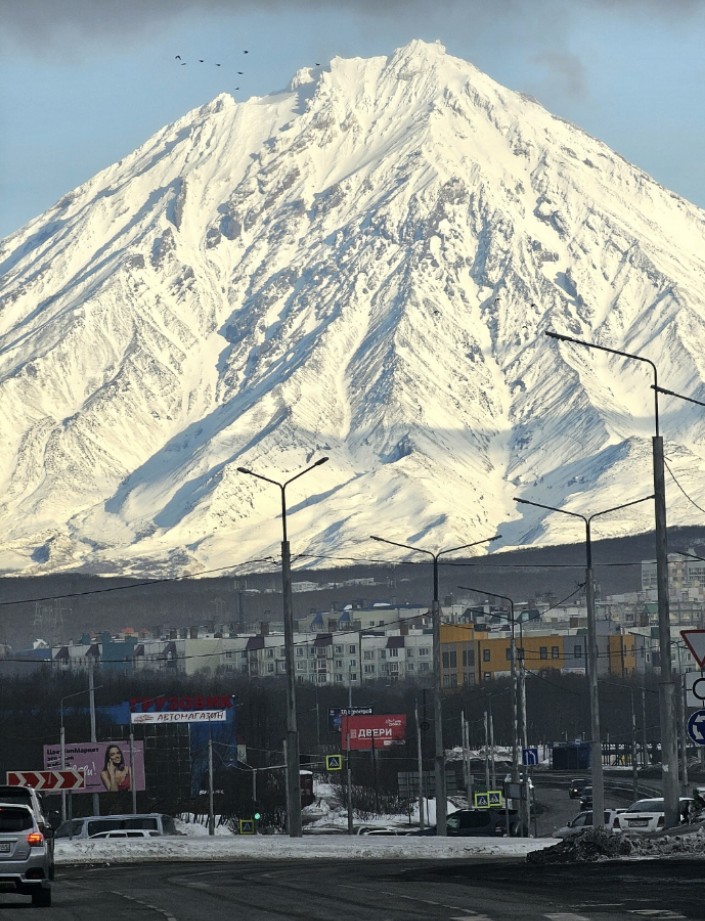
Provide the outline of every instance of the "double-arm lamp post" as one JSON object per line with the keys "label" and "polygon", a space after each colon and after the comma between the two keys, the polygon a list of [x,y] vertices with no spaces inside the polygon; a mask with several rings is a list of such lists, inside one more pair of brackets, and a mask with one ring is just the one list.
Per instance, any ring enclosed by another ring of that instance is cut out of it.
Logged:
{"label": "double-arm lamp post", "polygon": [[433,593],[432,612],[433,642],[434,712],[435,742],[434,746],[435,762],[436,816],[436,828],[437,836],[447,836],[447,802],[445,778],[445,752],[443,740],[442,709],[442,661],[440,635],[440,616],[438,562],[440,556],[494,541],[502,535],[452,548],[445,549],[435,553],[427,549],[390,540],[371,534],[373,540],[431,556],[433,563]]}
{"label": "double-arm lamp post", "polygon": [[[516,625],[514,601],[510,597],[474,587],[459,585],[461,589],[478,593],[506,601],[510,607],[509,619],[510,623],[510,677],[511,683],[512,759],[511,778],[513,785],[520,782],[519,761],[519,713],[517,668]],[[520,670],[521,678],[521,685],[522,744],[525,749],[527,745],[526,699],[525,684],[525,672],[523,662]],[[529,791],[528,770],[526,776],[526,786],[524,799],[524,813],[522,817],[522,823],[528,835],[529,822],[528,818],[530,789]]]}
{"label": "double-arm lamp post", "polygon": [[328,461],[328,457],[323,457],[284,482],[280,482],[244,467],[237,467],[238,471],[277,486],[281,494],[282,532],[281,554],[282,560],[282,584],[285,651],[285,664],[287,676],[287,705],[286,786],[288,829],[289,837],[302,837],[302,827],[300,783],[300,751],[296,707],[296,682],[294,652],[293,606],[291,580],[291,565],[290,548],[287,530],[286,505],[286,487],[305,474]]}
{"label": "double-arm lamp post", "polygon": [[591,538],[591,523],[594,518],[654,499],[653,494],[637,500],[597,512],[589,516],[519,498],[513,500],[518,503],[564,514],[582,520],[585,525],[586,569],[585,583],[587,616],[587,665],[589,689],[591,732],[591,769],[593,826],[604,826],[604,786],[599,709],[598,676],[598,649]]}
{"label": "double-arm lamp post", "polygon": [[663,439],[659,431],[658,373],[655,364],[643,356],[610,348],[547,330],[545,334],[553,339],[571,343],[645,363],[651,367],[653,374],[655,433],[652,440],[653,471],[655,506],[655,526],[659,643],[661,674],[659,693],[662,759],[662,779],[666,825],[670,827],[677,824],[680,818],[679,799],[678,753],[675,698],[675,689],[672,673],[668,572],[664,458]]}

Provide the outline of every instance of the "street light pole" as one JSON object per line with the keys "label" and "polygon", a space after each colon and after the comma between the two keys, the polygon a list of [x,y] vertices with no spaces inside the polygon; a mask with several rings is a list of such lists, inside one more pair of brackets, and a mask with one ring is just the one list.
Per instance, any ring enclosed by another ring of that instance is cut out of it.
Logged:
{"label": "street light pole", "polygon": [[[511,682],[512,758],[511,778],[512,784],[520,783],[519,758],[519,717],[518,684],[516,663],[517,657],[515,623],[515,611],[513,599],[507,596],[468,586],[458,586],[459,588],[507,601],[510,607],[510,678]],[[523,727],[521,733],[524,747],[527,747],[526,718],[525,672],[522,664],[520,671],[522,684],[521,693],[522,702],[521,707]],[[525,786],[523,825],[526,829],[526,834],[529,835],[529,811],[530,793],[527,770],[526,776],[527,781]],[[523,646],[523,631],[522,633],[522,648]]]}
{"label": "street light pole", "polygon": [[434,696],[435,777],[436,797],[436,836],[447,836],[447,801],[445,777],[445,752],[443,740],[442,709],[442,654],[440,636],[440,627],[441,621],[439,595],[438,561],[440,556],[486,543],[498,539],[501,535],[452,548],[445,549],[435,553],[429,550],[371,535],[373,540],[428,555],[433,560],[433,598],[432,605]]}
{"label": "street light pole", "polygon": [[655,363],[642,356],[606,347],[546,330],[545,334],[551,338],[591,348],[648,364],[653,372],[655,434],[652,439],[652,451],[655,509],[655,531],[660,661],[661,673],[659,692],[662,757],[662,782],[664,797],[666,827],[676,825],[680,819],[679,798],[679,770],[674,682],[672,672],[668,572],[667,533],[663,439],[659,432],[658,375]]}
{"label": "street light pole", "polygon": [[[66,766],[66,747],[64,713],[64,701],[84,694],[88,692],[90,696],[91,718],[91,730],[92,738],[95,733],[95,709],[93,697],[93,692],[104,685],[94,686],[92,682],[92,668],[89,688],[60,697],[60,753],[61,765],[62,771]],[[62,822],[67,820],[67,810],[66,791],[62,791],[61,810]],[[99,814],[96,809],[95,814]]]}
{"label": "street light pole", "polygon": [[287,530],[286,507],[286,487],[291,483],[310,471],[328,461],[329,457],[324,457],[284,482],[280,482],[244,467],[237,467],[238,471],[277,486],[280,490],[281,498],[282,528],[282,541],[281,545],[283,608],[285,651],[285,662],[287,677],[287,733],[286,756],[288,833],[290,837],[302,837],[302,826],[300,785],[300,751],[296,707],[296,683],[294,651],[293,609],[290,547]]}
{"label": "street light pole", "polygon": [[591,730],[591,769],[593,824],[595,827],[604,825],[604,783],[599,705],[598,664],[599,652],[598,648],[591,538],[591,523],[594,518],[655,498],[651,495],[646,497],[592,514],[588,516],[515,497],[516,502],[568,515],[583,521],[585,526],[586,568],[585,583],[588,633],[587,640],[587,665],[589,688]]}

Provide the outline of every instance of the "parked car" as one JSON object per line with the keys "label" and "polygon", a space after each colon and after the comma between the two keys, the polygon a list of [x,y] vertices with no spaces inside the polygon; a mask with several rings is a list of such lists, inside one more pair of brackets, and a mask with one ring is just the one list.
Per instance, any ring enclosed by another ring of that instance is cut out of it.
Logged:
{"label": "parked car", "polygon": [[[575,816],[565,825],[557,829],[553,833],[553,837],[565,839],[576,835],[588,828],[592,828],[593,824],[593,810],[585,810],[580,812]],[[615,809],[607,808],[604,812],[604,829],[609,832],[618,831],[619,827],[615,828],[615,822],[620,812]]]}
{"label": "parked car", "polygon": [[588,784],[583,787],[580,796],[580,810],[586,810],[591,809],[593,804],[592,799],[592,785]]}
{"label": "parked car", "polygon": [[117,830],[135,829],[152,830],[164,835],[178,835],[174,820],[171,816],[159,813],[140,813],[99,816],[91,816],[69,820],[61,824],[55,834],[56,839],[70,838],[70,839],[94,837],[98,833]]}
{"label": "parked car", "polygon": [[[626,833],[646,833],[662,830],[665,826],[665,805],[663,797],[638,800],[621,813],[616,820],[616,827]],[[694,800],[690,797],[679,797],[681,822],[690,810]]]}
{"label": "parked car", "polygon": [[54,879],[54,831],[45,813],[43,801],[41,796],[33,787],[0,784],[0,802],[7,803],[23,804],[30,808],[45,839],[49,857],[49,879]]}
{"label": "parked car", "polygon": [[90,840],[101,839],[114,839],[118,838],[125,839],[142,839],[154,837],[162,837],[161,832],[155,830],[139,829],[123,829],[121,830],[113,830],[100,832],[91,836]]}
{"label": "parked car", "polygon": [[32,809],[24,803],[0,803],[0,887],[12,886],[17,893],[31,896],[33,906],[51,907],[51,894],[50,873],[51,859],[47,840]]}
{"label": "parked car", "polygon": [[579,798],[584,787],[590,783],[589,779],[581,778],[575,778],[570,780],[568,791],[569,796],[571,799],[575,799]]}
{"label": "parked car", "polygon": [[[448,837],[483,836],[503,836],[507,834],[507,818],[505,810],[497,808],[487,809],[462,809],[447,815],[447,833]],[[517,810],[509,809],[509,835],[514,836],[519,836],[521,832],[521,821]],[[413,833],[417,835],[434,835],[438,833],[435,825]]]}

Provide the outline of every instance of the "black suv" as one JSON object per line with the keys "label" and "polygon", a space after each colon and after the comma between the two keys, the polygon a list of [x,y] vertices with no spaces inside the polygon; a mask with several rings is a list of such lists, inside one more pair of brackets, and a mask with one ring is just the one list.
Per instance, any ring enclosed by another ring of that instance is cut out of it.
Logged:
{"label": "black suv", "polygon": [[[447,816],[447,836],[451,837],[460,836],[503,836],[507,834],[507,816],[505,810],[497,808],[481,809],[468,809],[457,810]],[[509,831],[510,836],[519,836],[521,832],[521,823],[517,810],[508,809]],[[437,829],[433,826],[415,833],[419,835],[436,835]]]}
{"label": "black suv", "polygon": [[583,789],[590,781],[584,778],[578,778],[576,779],[571,779],[568,792],[571,799],[576,799],[580,797]]}

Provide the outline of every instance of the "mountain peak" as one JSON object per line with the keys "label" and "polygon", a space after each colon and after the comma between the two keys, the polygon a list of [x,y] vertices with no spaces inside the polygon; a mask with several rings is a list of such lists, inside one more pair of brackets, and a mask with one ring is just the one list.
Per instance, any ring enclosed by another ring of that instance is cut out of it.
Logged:
{"label": "mountain peak", "polygon": [[[242,566],[279,552],[280,491],[237,470],[244,466],[278,483],[290,480],[288,530],[304,566],[350,557],[379,559],[371,532],[433,551],[504,535],[492,548],[582,540],[569,516],[516,508],[516,495],[582,515],[650,493],[651,394],[641,367],[546,339],[547,328],[638,353],[657,362],[661,381],[678,392],[696,394],[703,385],[705,216],[586,134],[447,53],[440,44],[413,41],[386,58],[344,59],[299,71],[286,92],[239,103],[226,93],[169,125],[0,245],[0,415],[6,435],[0,451],[5,536],[0,565],[7,572],[39,573],[70,569],[157,575]],[[702,506],[703,423],[692,407],[668,404],[668,462],[683,491]],[[601,538],[643,531],[651,526],[648,503],[600,519]],[[673,524],[692,523],[692,505],[675,497],[668,516]],[[298,479],[298,474],[323,454],[330,462]]]}

